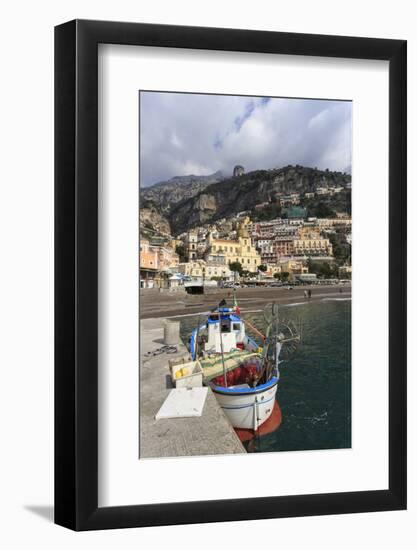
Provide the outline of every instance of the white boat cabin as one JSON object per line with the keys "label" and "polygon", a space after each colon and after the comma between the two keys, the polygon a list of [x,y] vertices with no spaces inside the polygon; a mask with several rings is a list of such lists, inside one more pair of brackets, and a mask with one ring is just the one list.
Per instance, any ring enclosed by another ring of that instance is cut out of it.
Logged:
{"label": "white boat cabin", "polygon": [[236,349],[246,347],[247,341],[244,323],[241,318],[228,310],[224,311],[220,309],[220,312],[209,315],[207,323],[208,338],[203,350],[208,353],[228,353]]}

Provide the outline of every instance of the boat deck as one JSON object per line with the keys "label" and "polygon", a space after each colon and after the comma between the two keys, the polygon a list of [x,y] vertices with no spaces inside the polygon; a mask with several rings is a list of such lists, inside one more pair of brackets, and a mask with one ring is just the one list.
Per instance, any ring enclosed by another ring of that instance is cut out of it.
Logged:
{"label": "boat deck", "polygon": [[224,369],[223,366],[223,360],[221,354],[215,354],[209,355],[203,358],[198,358],[203,369],[204,375],[206,380],[211,380],[217,376],[223,374],[225,369],[227,373],[243,362],[243,361],[252,357],[260,357],[259,353],[239,350],[234,352],[230,352],[224,355]]}
{"label": "boat deck", "polygon": [[168,361],[172,359],[190,356],[187,349],[183,344],[178,346],[178,354],[163,354],[149,357],[145,356],[146,352],[155,350],[163,345],[163,337],[162,318],[141,320],[140,359],[140,431],[139,452],[140,458],[195,456],[246,453],[245,449],[218,403],[209,387],[207,397],[201,417],[154,420],[155,416],[172,387]]}

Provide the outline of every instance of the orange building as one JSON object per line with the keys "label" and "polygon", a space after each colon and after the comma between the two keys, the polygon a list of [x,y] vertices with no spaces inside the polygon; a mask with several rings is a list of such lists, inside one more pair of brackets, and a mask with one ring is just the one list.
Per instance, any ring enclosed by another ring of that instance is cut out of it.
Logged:
{"label": "orange building", "polygon": [[160,286],[162,272],[169,272],[170,269],[177,269],[179,262],[179,256],[175,253],[173,249],[169,247],[153,246],[145,239],[141,239],[140,246],[139,262],[140,266],[140,288],[152,288],[156,286]]}
{"label": "orange building", "polygon": [[294,239],[290,237],[277,237],[274,242],[274,250],[275,254],[278,258],[282,256],[292,256],[294,252]]}
{"label": "orange building", "polygon": [[140,244],[139,262],[140,272],[140,288],[152,288],[157,285],[157,279],[159,279],[159,257],[158,250],[154,247],[150,246],[149,241],[141,239]]}

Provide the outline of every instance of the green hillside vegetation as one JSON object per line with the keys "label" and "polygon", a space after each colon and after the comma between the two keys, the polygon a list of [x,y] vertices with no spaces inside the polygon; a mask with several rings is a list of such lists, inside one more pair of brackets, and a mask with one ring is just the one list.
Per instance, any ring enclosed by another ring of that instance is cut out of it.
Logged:
{"label": "green hillside vegetation", "polygon": [[345,189],[337,194],[331,196],[325,195],[318,196],[311,198],[300,197],[300,205],[307,208],[307,217],[329,218],[336,217],[336,213],[345,213],[351,215],[351,192],[349,189]]}

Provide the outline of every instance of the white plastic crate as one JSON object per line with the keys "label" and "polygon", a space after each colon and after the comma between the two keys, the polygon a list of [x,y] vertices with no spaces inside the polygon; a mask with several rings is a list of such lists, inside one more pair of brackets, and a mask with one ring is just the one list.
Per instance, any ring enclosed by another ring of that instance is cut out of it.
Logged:
{"label": "white plastic crate", "polygon": [[[203,382],[203,371],[201,365],[198,360],[196,361],[192,361],[182,362],[170,365],[171,373],[172,380],[175,387],[177,388],[188,387],[186,388],[197,387],[201,387]],[[178,374],[180,371],[185,374],[178,376]]]}

